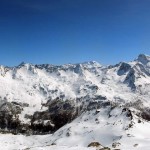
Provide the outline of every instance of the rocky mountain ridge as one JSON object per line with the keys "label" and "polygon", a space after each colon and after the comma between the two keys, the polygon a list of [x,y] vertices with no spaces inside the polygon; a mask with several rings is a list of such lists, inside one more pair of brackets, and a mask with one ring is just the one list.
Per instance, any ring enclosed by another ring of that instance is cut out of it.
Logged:
{"label": "rocky mountain ridge", "polygon": [[[113,141],[121,141],[127,131],[129,135],[131,129],[136,130],[136,125],[142,123],[149,127],[150,115],[150,104],[149,100],[150,94],[150,56],[142,54],[140,54],[137,59],[128,63],[126,62],[121,62],[115,65],[104,66],[94,61],[78,64],[68,64],[60,66],[56,66],[47,64],[37,65],[22,63],[15,67],[10,67],[0,66],[0,124],[1,132],[7,133],[31,135],[40,134],[53,134],[53,135],[48,142],[51,144],[62,144],[62,138],[66,139],[68,137],[75,137],[80,139],[84,134],[87,135],[88,139],[81,139],[86,142],[80,145],[87,145],[92,140],[89,135],[95,140],[99,140],[97,133],[98,127],[104,128],[104,132],[108,130],[115,135],[108,134],[107,137],[109,140],[104,141],[100,138],[104,144],[110,146],[109,144]],[[74,141],[73,144],[70,140],[73,146],[81,141]],[[111,131],[113,127],[118,135]],[[71,129],[76,126],[78,131]],[[103,135],[105,133],[98,132],[98,133]],[[92,126],[96,128],[93,131]],[[119,127],[119,131],[115,129]]]}

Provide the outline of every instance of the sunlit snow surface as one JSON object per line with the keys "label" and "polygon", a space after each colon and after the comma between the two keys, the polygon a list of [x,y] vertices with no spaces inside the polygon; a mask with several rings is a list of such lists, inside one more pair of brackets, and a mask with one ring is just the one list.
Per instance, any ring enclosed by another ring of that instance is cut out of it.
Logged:
{"label": "sunlit snow surface", "polygon": [[[130,130],[125,130],[125,129],[131,121],[126,117],[124,113],[121,112],[121,109],[114,109],[111,113],[112,117],[108,118],[106,109],[103,109],[98,113],[96,115],[94,111],[88,112],[83,114],[72,122],[66,125],[53,134],[47,135],[39,135],[29,136],[5,134],[0,134],[0,146],[7,150],[31,149],[32,150],[85,150],[90,149],[86,147],[92,142],[90,141],[96,141],[100,142],[104,146],[112,147],[112,143],[117,142],[121,144],[116,148],[120,148],[122,150],[149,150],[150,142],[150,131],[149,133],[150,123],[142,121],[143,122],[139,123],[135,115],[132,121],[135,127],[128,129]],[[56,146],[50,146],[55,142]],[[69,133],[69,136],[66,134]]]}
{"label": "sunlit snow surface", "polygon": [[[32,115],[35,111],[43,111],[47,109],[46,107],[41,107],[41,103],[46,103],[49,98],[54,99],[62,95],[64,96],[63,101],[68,100],[74,100],[78,98],[86,97],[88,95],[91,101],[95,95],[100,95],[107,98],[108,101],[117,103],[121,106],[127,103],[134,102],[141,99],[142,103],[141,106],[150,108],[150,104],[149,100],[150,96],[150,56],[141,55],[134,61],[128,63],[132,69],[125,71],[119,70],[123,63],[120,63],[115,66],[108,66],[104,67],[96,62],[90,62],[74,65],[70,64],[61,66],[44,65],[38,66],[30,64],[22,64],[19,66],[12,68],[6,68],[2,66],[0,68],[0,94],[1,98],[0,103],[5,101],[12,102],[17,102],[28,103],[30,107],[26,107],[19,116],[19,119],[24,123],[28,123],[31,121],[23,117],[27,114]],[[141,119],[141,123],[138,123],[138,119],[136,115],[133,115],[132,128],[127,129],[131,121],[122,111],[122,107],[118,107],[110,111],[109,107],[100,109],[98,113],[95,113],[96,110],[87,111],[78,116],[75,120],[61,128],[52,135],[25,136],[21,135],[1,134],[0,137],[0,149],[7,150],[20,150],[24,149],[39,150],[87,150],[87,146],[92,142],[98,142],[104,146],[112,147],[113,142],[118,142],[121,144],[116,148],[123,150],[149,150],[150,144],[150,123]],[[136,79],[134,83],[136,90],[133,90],[129,83],[132,78],[127,80],[127,76],[133,72],[134,70],[134,76]],[[96,90],[89,88],[94,86],[98,88]],[[54,142],[57,146],[51,146]],[[84,101],[87,99],[81,99]],[[135,108],[131,108],[133,111]],[[110,118],[108,114],[112,116]]]}

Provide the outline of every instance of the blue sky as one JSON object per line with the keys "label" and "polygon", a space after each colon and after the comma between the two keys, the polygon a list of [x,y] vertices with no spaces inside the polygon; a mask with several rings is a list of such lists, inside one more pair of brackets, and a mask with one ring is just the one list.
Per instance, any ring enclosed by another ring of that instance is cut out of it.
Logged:
{"label": "blue sky", "polygon": [[57,64],[74,63],[95,60],[103,64],[114,64],[119,62],[132,60],[137,57],[137,55],[141,53],[150,54],[150,0],[12,0],[0,0],[0,64],[12,66],[18,64],[23,61],[33,63],[44,63]]}

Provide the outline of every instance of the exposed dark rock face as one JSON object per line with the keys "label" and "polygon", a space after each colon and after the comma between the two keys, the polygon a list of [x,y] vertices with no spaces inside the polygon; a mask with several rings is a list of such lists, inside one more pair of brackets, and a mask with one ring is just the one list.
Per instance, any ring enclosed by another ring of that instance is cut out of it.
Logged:
{"label": "exposed dark rock face", "polygon": [[131,110],[128,108],[123,108],[122,112],[126,112],[126,117],[130,117],[132,121],[133,117]]}
{"label": "exposed dark rock face", "polygon": [[128,72],[131,68],[131,67],[128,63],[122,62],[117,73],[119,76],[123,75]]}
{"label": "exposed dark rock face", "polygon": [[92,142],[87,146],[90,147],[104,147],[98,142]]}
{"label": "exposed dark rock face", "polygon": [[131,69],[130,70],[126,77],[124,81],[125,84],[128,84],[129,87],[131,87],[131,89],[135,90],[136,89],[135,82],[136,77],[135,76],[135,70],[133,68]]}
{"label": "exposed dark rock face", "polygon": [[31,127],[33,131],[36,131],[44,133],[45,132],[53,132],[57,130],[64,125],[70,122],[76,117],[78,112],[77,113],[77,108],[74,106],[76,106],[74,102],[72,102],[68,101],[64,102],[57,98],[57,99],[52,101],[48,101],[46,105],[48,108],[48,110],[43,112],[35,112],[32,118],[31,123]]}
{"label": "exposed dark rock face", "polygon": [[143,64],[145,65],[146,64],[150,61],[150,57],[143,54],[141,54],[139,55],[137,60]]}
{"label": "exposed dark rock face", "polygon": [[116,142],[112,144],[112,147],[115,148],[120,146],[122,144],[118,142]]}
{"label": "exposed dark rock face", "polygon": [[145,75],[150,76],[150,74],[146,67],[145,68],[142,64],[138,63],[135,65],[135,68],[139,76],[141,76],[145,77]]}
{"label": "exposed dark rock face", "polygon": [[108,101],[93,101],[89,102],[89,103],[87,107],[87,109],[88,111],[96,109],[100,109],[100,108],[109,106],[112,104]]}
{"label": "exposed dark rock face", "polygon": [[20,121],[18,115],[19,114],[20,114],[23,108],[17,103],[15,102],[7,102],[3,103],[0,107],[0,128],[3,129],[7,129],[11,131],[18,130],[20,127]]}
{"label": "exposed dark rock face", "polygon": [[150,121],[150,109],[146,109],[141,112],[141,117],[146,120],[149,121]]}
{"label": "exposed dark rock face", "polygon": [[64,102],[58,98],[57,99],[52,101],[49,101],[44,105],[47,106],[47,110],[42,112],[36,112],[32,115],[30,115],[26,114],[25,117],[26,118],[31,120],[31,124],[26,124],[22,123],[19,119],[19,115],[22,111],[24,107],[22,106],[28,106],[27,104],[23,104],[15,102],[7,102],[3,103],[0,107],[0,126],[1,130],[7,129],[8,131],[16,134],[18,133],[31,134],[40,134],[51,133],[57,130],[61,127],[70,122],[76,117],[78,113],[78,109],[76,107],[75,103],[70,101],[66,101]]}
{"label": "exposed dark rock face", "polygon": [[108,98],[106,96],[98,95],[94,95],[96,96],[92,99],[95,100],[106,100]]}
{"label": "exposed dark rock face", "polygon": [[89,144],[88,147],[95,147],[96,149],[103,150],[112,150],[110,148],[102,146],[99,142],[93,142]]}

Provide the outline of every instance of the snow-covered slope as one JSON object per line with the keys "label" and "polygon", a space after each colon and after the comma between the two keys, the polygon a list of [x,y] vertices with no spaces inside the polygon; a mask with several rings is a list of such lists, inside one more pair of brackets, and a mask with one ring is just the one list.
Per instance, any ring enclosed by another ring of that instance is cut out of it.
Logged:
{"label": "snow-covered slope", "polygon": [[[22,63],[18,66],[14,67],[10,67],[0,66],[0,128],[3,133],[27,134],[31,136],[34,134],[49,134],[47,135],[34,136],[35,139],[40,140],[40,145],[34,144],[37,146],[41,147],[49,145],[68,146],[76,146],[87,147],[92,142],[98,142],[105,146],[126,149],[140,149],[150,147],[150,131],[148,131],[150,124],[150,104],[149,100],[150,94],[150,56],[140,54],[137,59],[131,62],[121,62],[113,66],[103,66],[94,61],[77,64],[69,64],[60,66],[56,66],[47,64],[37,65]],[[28,138],[22,135],[24,141],[28,141],[30,137]],[[30,146],[30,144],[24,144]]]}

